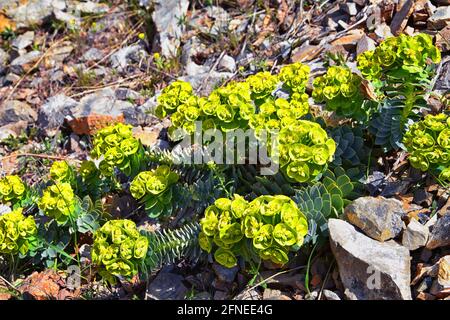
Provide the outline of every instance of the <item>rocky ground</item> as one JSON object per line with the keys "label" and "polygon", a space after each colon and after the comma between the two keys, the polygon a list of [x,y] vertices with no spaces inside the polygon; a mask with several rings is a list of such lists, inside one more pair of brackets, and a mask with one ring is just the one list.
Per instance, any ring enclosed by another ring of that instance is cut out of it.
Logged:
{"label": "rocky ground", "polygon": [[[432,35],[443,56],[428,104],[435,110],[444,110],[450,88],[450,2],[446,0],[427,1],[395,0],[303,1],[279,0],[229,0],[209,1],[167,0],[155,5],[150,1],[0,0],[0,170],[2,174],[17,173],[32,183],[47,173],[52,160],[59,159],[74,161],[86,159],[89,134],[107,123],[122,121],[132,124],[145,145],[169,147],[165,132],[168,123],[151,115],[158,92],[174,79],[188,80],[197,92],[206,94],[216,86],[261,70],[275,70],[281,65],[291,62],[306,62],[315,74],[323,73],[325,63],[338,54],[348,59],[352,67],[357,54],[374,48],[377,43],[392,35],[426,32]],[[202,263],[195,265],[184,262],[164,268],[152,277],[148,284],[124,282],[110,289],[97,282],[81,290],[68,290],[65,275],[49,270],[32,273],[17,286],[0,277],[0,287],[13,287],[18,296],[43,298],[196,299],[276,299],[287,300],[322,299],[329,300],[354,299],[447,299],[450,295],[450,192],[430,181],[420,182],[420,174],[410,175],[404,151],[389,155],[379,155],[378,167],[372,168],[366,186],[369,196],[360,198],[347,207],[342,220],[329,220],[330,242],[313,253],[311,261],[302,256],[282,270],[266,265],[257,273],[239,268],[227,269],[217,264]],[[369,281],[374,289],[367,290]],[[11,298],[8,292],[2,298]]]}

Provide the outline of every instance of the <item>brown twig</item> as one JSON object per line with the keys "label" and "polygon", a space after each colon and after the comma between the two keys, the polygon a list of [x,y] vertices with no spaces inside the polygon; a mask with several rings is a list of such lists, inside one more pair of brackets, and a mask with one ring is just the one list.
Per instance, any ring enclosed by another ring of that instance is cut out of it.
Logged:
{"label": "brown twig", "polygon": [[81,162],[81,160],[75,159],[70,158],[62,156],[55,156],[44,154],[23,153],[18,153],[20,154],[12,154],[1,158],[0,161],[0,162],[6,159],[13,158],[24,157],[28,157],[41,158],[55,160],[65,160],[77,162]]}
{"label": "brown twig", "polygon": [[51,49],[52,49],[58,44],[66,40],[67,40],[67,36],[66,36],[52,44],[38,60],[19,80],[15,85],[5,101],[8,101],[22,82],[33,70],[39,66],[43,59],[47,57]]}

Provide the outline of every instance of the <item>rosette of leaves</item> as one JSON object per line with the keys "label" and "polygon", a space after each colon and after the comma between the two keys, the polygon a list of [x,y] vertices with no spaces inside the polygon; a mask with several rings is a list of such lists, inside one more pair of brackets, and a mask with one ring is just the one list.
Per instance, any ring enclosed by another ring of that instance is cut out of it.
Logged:
{"label": "rosette of leaves", "polygon": [[317,123],[305,120],[298,120],[296,123],[282,128],[278,135],[278,142],[275,159],[271,153],[271,157],[278,162],[282,171],[291,181],[300,183],[309,182],[319,178],[322,173],[326,170],[328,163],[332,161],[336,148],[335,140],[329,138],[325,130]]}
{"label": "rosette of leaves", "polygon": [[336,150],[332,164],[334,166],[342,166],[348,168],[363,166],[367,165],[367,161],[369,153],[369,148],[365,145],[363,132],[361,127],[353,127],[346,125],[331,129],[330,135],[336,143]]}
{"label": "rosette of leaves", "polygon": [[255,196],[283,194],[289,196],[294,196],[295,190],[290,181],[280,172],[275,173],[274,175],[260,176],[255,165],[240,165],[238,166],[233,166],[233,177],[236,181],[238,187],[237,192],[241,194],[251,193]]}
{"label": "rosette of leaves", "polygon": [[314,87],[312,95],[315,101],[320,103],[324,102],[326,106],[327,110],[334,111],[340,116],[352,118],[362,123],[366,123],[378,104],[366,100],[360,89],[362,80],[359,76],[355,74],[346,66],[330,66],[325,75],[315,78],[313,83]]}
{"label": "rosette of leaves", "polygon": [[116,168],[129,177],[133,177],[139,172],[140,172],[144,164],[145,152],[143,147],[140,141],[132,136],[132,126],[119,123],[104,128],[98,131],[95,135],[93,141],[93,149],[91,153],[91,156],[96,159],[100,159],[99,168],[102,174],[106,176],[114,176]]}
{"label": "rosette of leaves", "polygon": [[21,203],[27,196],[28,191],[26,186],[20,177],[15,175],[9,175],[0,179],[0,202],[4,204],[10,202],[12,205],[14,207],[21,204]]}
{"label": "rosette of leaves", "polygon": [[237,264],[238,256],[242,256],[246,261],[254,261],[258,259],[269,260],[276,264],[285,265],[289,260],[289,252],[298,250],[303,243],[304,237],[308,231],[308,224],[304,215],[290,198],[282,195],[270,196],[261,196],[249,202],[239,195],[235,194],[233,199],[221,198],[216,200],[214,204],[206,208],[204,216],[200,221],[201,229],[198,238],[200,247],[206,252],[213,253],[215,261],[229,269]]}
{"label": "rosette of leaves", "polygon": [[111,283],[115,283],[118,276],[130,279],[138,273],[139,266],[142,264],[146,256],[149,245],[147,237],[141,235],[133,221],[125,219],[123,220],[111,220],[106,223],[94,233],[94,242],[91,253],[92,257],[92,262],[98,267],[98,271],[102,278]]}
{"label": "rosette of leaves", "polygon": [[130,185],[130,192],[133,197],[145,205],[145,209],[149,217],[155,218],[161,216],[167,216],[171,214],[174,206],[174,188],[179,178],[178,174],[170,170],[169,166],[162,165],[151,171],[144,171],[139,173],[133,180]]}
{"label": "rosette of leaves", "polygon": [[443,113],[435,115],[428,114],[424,120],[412,124],[404,136],[403,142],[409,154],[408,158],[410,163],[413,167],[424,171],[428,171],[435,175],[443,182],[450,182],[450,116]]}
{"label": "rosette of leaves", "polygon": [[11,255],[16,256],[19,252],[21,256],[26,255],[29,249],[29,242],[33,240],[37,232],[36,222],[32,216],[25,217],[22,212],[23,208],[18,208],[10,212],[0,216],[0,254]]}
{"label": "rosette of leaves", "polygon": [[389,149],[397,149],[403,147],[401,143],[403,136],[408,124],[419,112],[421,107],[426,107],[424,96],[426,90],[430,88],[431,80],[435,72],[436,65],[441,59],[441,54],[437,47],[433,45],[431,37],[426,34],[419,34],[414,36],[401,35],[397,37],[392,37],[385,40],[374,50],[365,52],[357,57],[358,67],[364,77],[372,82],[382,103],[378,116],[374,118],[370,127],[371,131],[376,137],[375,143]]}
{"label": "rosette of leaves", "polygon": [[189,261],[194,262],[201,256],[201,251],[198,247],[197,239],[200,229],[198,222],[193,222],[176,229],[164,229],[153,232],[142,230],[141,233],[147,237],[149,244],[148,251],[143,266],[143,272],[148,274],[167,264],[172,264],[183,258],[187,258]]}
{"label": "rosette of leaves", "polygon": [[329,170],[325,172],[321,181],[309,186],[297,190],[293,199],[300,209],[306,215],[309,227],[308,235],[305,238],[305,243],[310,243],[314,244],[319,241],[323,241],[328,235],[328,228],[327,221],[331,218],[337,218],[342,214],[345,207],[353,198],[358,196],[353,193],[355,185],[341,167],[337,167],[333,172]]}

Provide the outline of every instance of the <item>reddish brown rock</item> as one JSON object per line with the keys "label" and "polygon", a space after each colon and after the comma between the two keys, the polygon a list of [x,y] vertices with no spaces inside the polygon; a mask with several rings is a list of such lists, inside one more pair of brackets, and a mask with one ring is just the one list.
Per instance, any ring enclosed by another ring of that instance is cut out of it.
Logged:
{"label": "reddish brown rock", "polygon": [[87,135],[91,135],[103,128],[109,125],[118,123],[119,122],[124,123],[125,121],[123,114],[117,116],[99,115],[93,114],[88,116],[76,118],[69,120],[68,123],[73,132],[79,135],[85,134]]}

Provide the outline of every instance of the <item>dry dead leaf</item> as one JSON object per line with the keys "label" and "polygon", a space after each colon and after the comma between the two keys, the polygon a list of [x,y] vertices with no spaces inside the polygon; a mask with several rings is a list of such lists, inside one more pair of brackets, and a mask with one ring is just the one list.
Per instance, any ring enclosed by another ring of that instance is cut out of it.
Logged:
{"label": "dry dead leaf", "polygon": [[15,23],[7,17],[4,14],[0,13],[0,32],[2,32],[9,28],[13,29],[14,31],[15,27]]}

